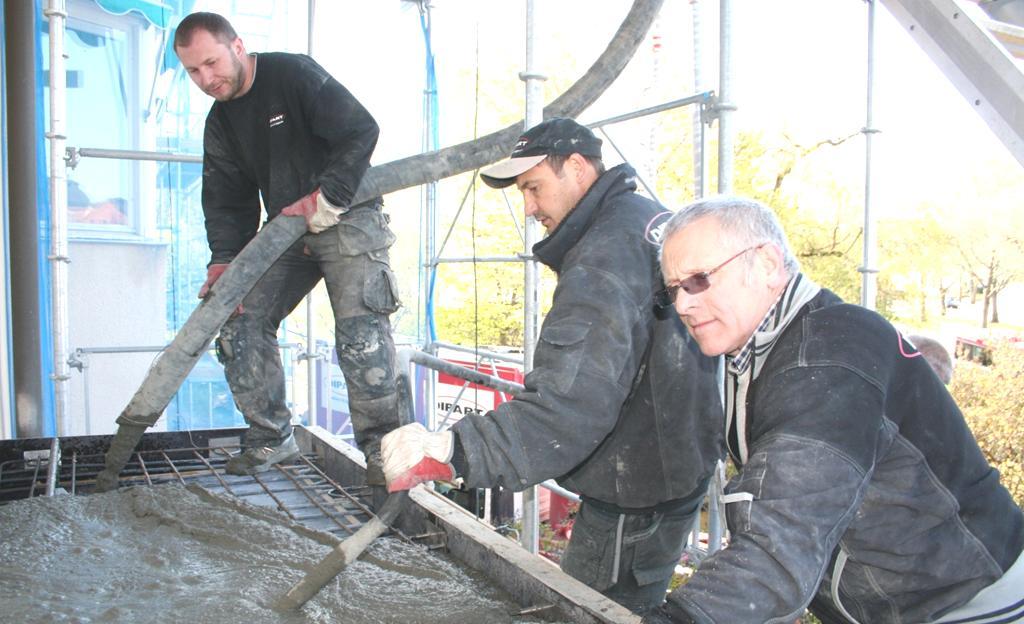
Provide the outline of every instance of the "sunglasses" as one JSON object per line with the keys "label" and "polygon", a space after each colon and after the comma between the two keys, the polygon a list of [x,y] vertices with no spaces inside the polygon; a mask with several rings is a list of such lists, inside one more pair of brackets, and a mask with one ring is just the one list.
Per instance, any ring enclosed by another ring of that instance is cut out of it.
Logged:
{"label": "sunglasses", "polygon": [[672,306],[676,300],[680,289],[692,296],[701,293],[711,288],[710,276],[723,268],[737,258],[748,252],[762,247],[766,243],[762,243],[744,249],[733,255],[717,266],[707,271],[695,273],[681,280],[667,284],[665,288],[658,294],[658,304],[663,307]]}

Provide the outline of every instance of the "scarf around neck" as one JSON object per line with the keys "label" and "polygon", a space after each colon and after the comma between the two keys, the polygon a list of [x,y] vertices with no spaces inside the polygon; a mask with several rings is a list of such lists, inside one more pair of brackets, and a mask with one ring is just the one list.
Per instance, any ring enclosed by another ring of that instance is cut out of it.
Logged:
{"label": "scarf around neck", "polygon": [[746,344],[735,357],[726,356],[725,394],[725,408],[727,439],[730,452],[741,466],[748,460],[747,438],[746,398],[750,386],[758,376],[772,349],[780,336],[804,305],[819,293],[821,287],[799,272],[793,277]]}

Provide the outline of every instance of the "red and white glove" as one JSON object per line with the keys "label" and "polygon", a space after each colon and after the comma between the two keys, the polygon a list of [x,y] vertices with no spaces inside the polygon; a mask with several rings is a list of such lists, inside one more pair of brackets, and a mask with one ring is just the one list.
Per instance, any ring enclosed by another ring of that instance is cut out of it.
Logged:
{"label": "red and white glove", "polygon": [[306,219],[308,232],[317,234],[322,232],[338,223],[342,214],[348,212],[345,208],[333,206],[318,189],[283,209],[280,213],[287,216],[302,216]]}
{"label": "red and white glove", "polygon": [[[226,263],[210,264],[207,270],[207,278],[200,290],[198,294],[198,299],[205,299],[208,295],[213,285],[221,276],[230,265]],[[244,313],[244,307],[240,303],[234,311],[233,315],[239,315]]]}
{"label": "red and white glove", "polygon": [[451,431],[429,432],[420,423],[413,423],[394,430],[383,437],[381,443],[381,455],[388,492],[407,490],[421,483],[434,480],[453,481],[456,476],[454,468],[450,463],[454,448],[454,435]]}

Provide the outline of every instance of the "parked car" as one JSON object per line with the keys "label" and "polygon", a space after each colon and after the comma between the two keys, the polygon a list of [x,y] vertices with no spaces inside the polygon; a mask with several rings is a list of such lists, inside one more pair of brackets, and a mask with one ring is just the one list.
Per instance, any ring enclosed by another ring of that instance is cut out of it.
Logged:
{"label": "parked car", "polygon": [[984,340],[979,338],[974,339],[957,336],[956,340],[955,353],[956,358],[970,361],[974,361],[986,366],[991,365],[992,361],[991,347],[987,345]]}

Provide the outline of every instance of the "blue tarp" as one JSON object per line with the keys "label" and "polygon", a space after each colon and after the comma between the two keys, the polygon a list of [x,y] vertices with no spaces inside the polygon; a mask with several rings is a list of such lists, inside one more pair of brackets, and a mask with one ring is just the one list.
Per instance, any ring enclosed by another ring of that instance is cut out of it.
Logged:
{"label": "blue tarp", "polygon": [[[49,256],[51,240],[50,233],[50,204],[47,153],[45,141],[45,133],[40,130],[38,134],[40,143],[35,155],[37,175],[36,188],[39,229],[39,242],[37,250],[38,282],[38,308],[40,328],[41,394],[40,410],[42,415],[41,436],[48,437],[57,435],[57,424],[54,410],[52,305],[50,293],[51,276]],[[35,81],[36,127],[41,129],[46,126],[44,104],[46,100],[44,92],[47,82],[43,73],[43,48],[39,34],[45,27],[43,16],[43,0],[36,0],[35,5],[38,25],[35,38],[35,59],[36,77]]]}
{"label": "blue tarp", "polygon": [[115,15],[123,15],[133,12],[142,16],[151,24],[160,29],[169,29],[165,44],[163,70],[176,69],[179,63],[173,49],[173,30],[182,17],[191,12],[196,0],[94,0],[101,9]]}
{"label": "blue tarp", "polygon": [[103,10],[116,15],[124,15],[130,12],[135,12],[141,15],[151,24],[158,28],[165,29],[176,23],[182,14],[182,4],[194,5],[194,1],[170,0],[166,2],[158,0],[95,0],[96,4]]}

